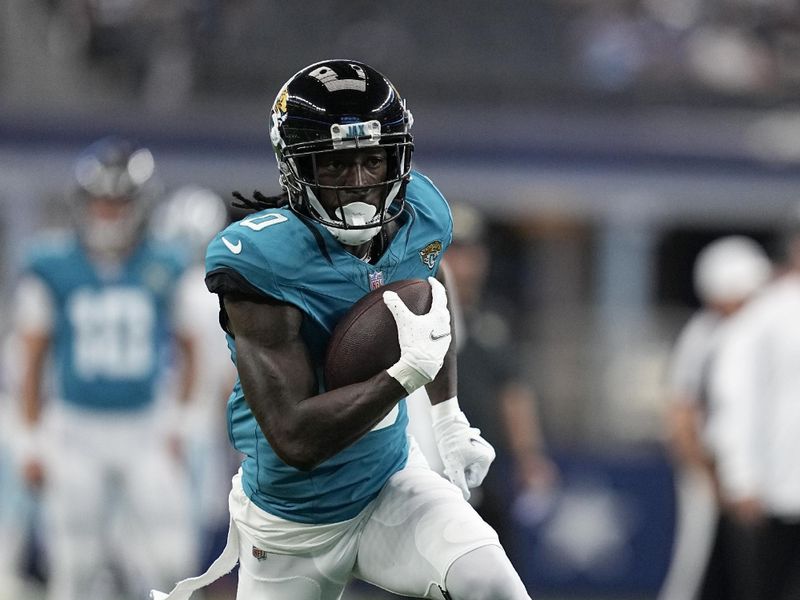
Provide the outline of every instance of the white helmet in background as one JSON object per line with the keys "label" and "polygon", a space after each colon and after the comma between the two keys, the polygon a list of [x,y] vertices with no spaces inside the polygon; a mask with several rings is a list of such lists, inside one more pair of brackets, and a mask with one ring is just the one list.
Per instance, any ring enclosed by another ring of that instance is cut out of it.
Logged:
{"label": "white helmet in background", "polygon": [[752,239],[744,236],[727,236],[714,241],[705,247],[699,254],[696,260],[694,270],[694,283],[696,292],[704,303],[734,303],[744,301],[762,287],[770,278],[772,270],[771,263],[762,247]]}
{"label": "white helmet in background", "polygon": [[194,255],[203,254],[211,239],[228,224],[229,218],[226,203],[219,195],[209,189],[193,185],[188,185],[179,188],[172,193],[158,209],[152,221],[153,234],[162,239],[167,239],[181,243]]}

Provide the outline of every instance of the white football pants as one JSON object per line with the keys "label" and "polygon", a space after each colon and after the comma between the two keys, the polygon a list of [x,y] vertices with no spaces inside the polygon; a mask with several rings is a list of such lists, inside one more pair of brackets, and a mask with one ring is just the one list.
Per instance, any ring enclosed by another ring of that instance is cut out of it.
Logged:
{"label": "white football pants", "polygon": [[153,581],[168,587],[188,570],[196,567],[196,548],[191,524],[186,476],[176,458],[171,455],[163,438],[157,434],[150,411],[129,413],[88,411],[67,407],[58,407],[49,418],[52,433],[47,451],[45,494],[46,526],[43,536],[49,565],[48,600],[93,600],[104,591],[97,588],[105,570],[111,568],[132,596],[145,597]]}

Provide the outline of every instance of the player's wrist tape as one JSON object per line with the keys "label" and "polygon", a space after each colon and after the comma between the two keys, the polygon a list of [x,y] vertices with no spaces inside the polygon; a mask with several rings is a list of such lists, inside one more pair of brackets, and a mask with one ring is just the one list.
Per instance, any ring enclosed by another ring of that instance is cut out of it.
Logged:
{"label": "player's wrist tape", "polygon": [[432,422],[435,423],[445,419],[458,416],[462,412],[458,402],[457,396],[455,396],[445,401],[431,406],[431,414]]}
{"label": "player's wrist tape", "polygon": [[429,377],[412,366],[405,360],[401,357],[398,362],[387,369],[387,373],[392,377],[398,381],[409,394],[422,387],[431,381]]}
{"label": "player's wrist tape", "polygon": [[41,456],[43,447],[44,436],[40,424],[27,424],[22,427],[19,430],[15,446],[18,456],[23,459],[28,459]]}

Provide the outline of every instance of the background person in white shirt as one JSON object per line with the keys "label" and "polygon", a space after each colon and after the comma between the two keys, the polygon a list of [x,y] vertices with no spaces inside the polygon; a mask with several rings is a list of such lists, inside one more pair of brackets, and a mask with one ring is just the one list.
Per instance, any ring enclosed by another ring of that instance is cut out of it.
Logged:
{"label": "background person in white shirt", "polygon": [[176,286],[176,329],[183,335],[195,341],[196,378],[192,388],[194,396],[188,404],[183,421],[188,465],[192,489],[192,515],[201,538],[199,559],[204,570],[219,553],[218,541],[224,541],[229,519],[227,497],[218,491],[228,488],[241,460],[229,445],[225,417],[227,399],[236,379],[224,333],[219,326],[219,302],[217,296],[208,291],[204,282],[205,273],[204,262],[206,248],[211,239],[230,222],[227,203],[211,189],[195,185],[184,185],[173,191],[159,207],[152,221],[154,234],[160,239],[180,244],[190,255],[191,263]]}
{"label": "background person in white shirt", "polygon": [[768,286],[731,321],[729,332],[719,350],[710,378],[712,411],[709,433],[716,454],[723,502],[741,524],[749,528],[755,537],[754,576],[754,597],[760,600],[799,598],[800,594],[800,215],[793,220],[794,229],[786,236],[786,271]]}
{"label": "background person in white shirt", "polygon": [[726,236],[710,243],[699,253],[694,264],[694,289],[702,305],[691,317],[681,331],[673,349],[667,383],[669,392],[667,416],[668,444],[675,470],[678,511],[676,538],[669,574],[659,596],[660,600],[685,600],[696,598],[701,600],[736,599],[745,587],[738,582],[744,571],[736,567],[741,563],[738,528],[718,506],[718,486],[713,454],[707,443],[706,430],[709,419],[708,377],[716,350],[730,320],[767,281],[771,273],[771,264],[764,251],[754,240],[743,236]]}

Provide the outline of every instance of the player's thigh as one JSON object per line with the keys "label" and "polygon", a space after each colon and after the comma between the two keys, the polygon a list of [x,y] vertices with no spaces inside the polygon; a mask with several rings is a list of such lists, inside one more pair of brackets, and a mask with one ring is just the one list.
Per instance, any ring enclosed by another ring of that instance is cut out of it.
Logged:
{"label": "player's thigh", "polygon": [[188,484],[176,458],[163,450],[161,445],[154,445],[137,454],[129,463],[124,465],[124,484],[112,542],[114,550],[123,564],[122,571],[129,586],[135,586],[137,574],[148,581],[149,585],[167,587],[186,574],[197,569],[199,551],[196,532],[192,529],[192,518],[188,496]]}
{"label": "player's thigh", "polygon": [[376,502],[376,506],[361,535],[354,576],[396,593],[418,597],[429,597],[440,586],[444,587],[444,579],[450,566],[456,559],[477,548],[488,545],[500,545],[496,533],[463,498],[459,489],[430,469],[413,467],[404,469],[392,477]]}
{"label": "player's thigh", "polygon": [[71,532],[82,535],[94,534],[103,527],[102,520],[107,513],[108,489],[106,484],[107,474],[107,466],[101,457],[82,445],[78,444],[73,445],[65,444],[48,453],[45,465],[45,505],[47,513],[47,523],[61,533]]}
{"label": "player's thigh", "polygon": [[178,525],[182,527],[189,523],[190,493],[187,473],[176,456],[171,455],[164,444],[152,443],[136,455],[129,458],[122,467],[124,473],[126,501],[130,503],[137,518],[147,527]]}
{"label": "player's thigh", "polygon": [[324,553],[288,555],[264,551],[239,529],[239,565],[237,595],[236,600],[336,600],[340,597],[345,586],[350,577],[355,556],[356,545],[355,540],[335,545]]}

